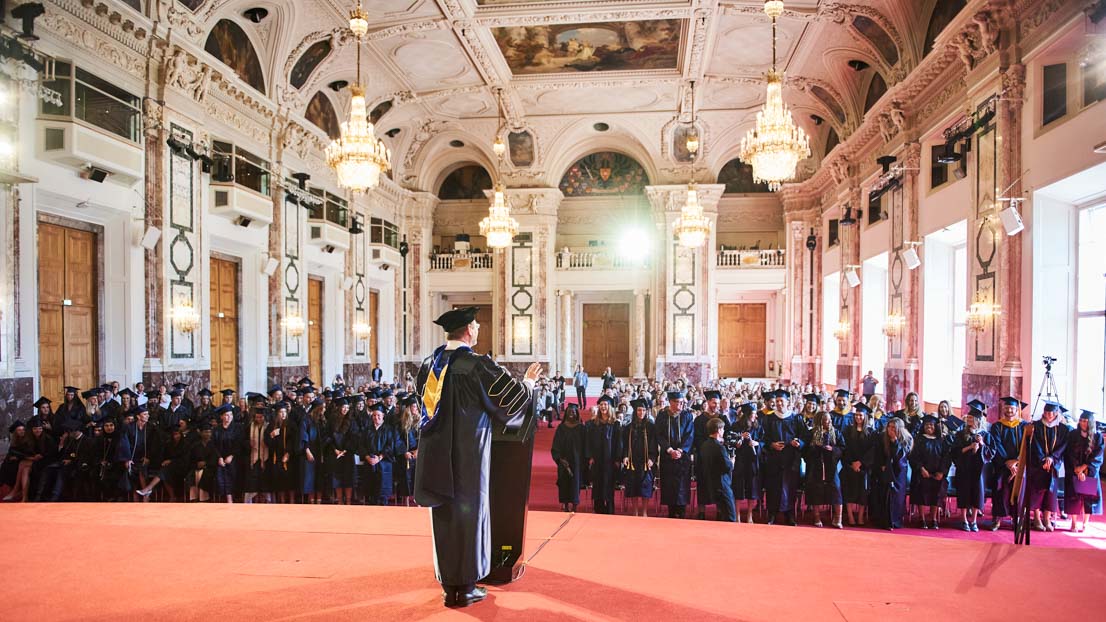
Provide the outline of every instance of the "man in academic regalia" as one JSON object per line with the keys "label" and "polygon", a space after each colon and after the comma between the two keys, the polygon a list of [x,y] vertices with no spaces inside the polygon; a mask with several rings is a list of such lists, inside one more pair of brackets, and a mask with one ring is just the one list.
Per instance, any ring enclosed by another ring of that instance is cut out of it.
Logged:
{"label": "man in academic regalia", "polygon": [[850,394],[848,390],[842,389],[838,389],[834,391],[834,408],[831,412],[831,419],[833,427],[839,432],[841,432],[852,423],[853,414],[848,402]]}
{"label": "man in academic regalia", "polygon": [[666,394],[669,406],[658,413],[655,424],[655,431],[660,453],[661,503],[668,506],[668,518],[683,518],[690,499],[691,457],[694,440],[694,419],[690,411],[682,407],[686,395],[680,391],[671,391]]}
{"label": "man in academic regalia", "polygon": [[531,364],[521,382],[489,357],[476,355],[471,348],[477,342],[480,326],[475,320],[478,308],[467,307],[446,312],[435,321],[446,333],[447,341],[423,361],[416,382],[416,391],[422,398],[424,410],[415,480],[415,499],[418,504],[431,508],[436,577],[443,587],[443,602],[448,607],[463,607],[484,600],[487,591],[475,585],[491,571],[491,548],[489,487],[492,425],[510,425],[520,422],[541,372],[540,363]]}
{"label": "man in academic regalia", "polygon": [[[992,521],[991,531],[998,531],[1004,517],[1013,517],[1014,509],[1011,505],[1011,489],[1018,467],[1018,460],[1026,423],[1021,420],[1020,413],[1027,404],[1013,397],[1000,398],[1002,405],[1002,417],[990,426],[989,433],[993,457],[990,463],[990,487],[992,491]],[[987,405],[976,399],[968,402],[968,406],[975,417],[986,420]]]}
{"label": "man in academic regalia", "polygon": [[174,389],[169,392],[170,400],[169,406],[162,411],[158,419],[158,428],[163,437],[167,437],[174,430],[179,428],[182,420],[188,421],[191,415],[183,403],[183,393],[178,389]]}
{"label": "man in academic regalia", "polygon": [[724,421],[720,418],[714,418],[707,422],[705,431],[708,437],[700,445],[697,456],[701,464],[702,479],[698,483],[700,507],[713,503],[716,507],[716,518],[720,521],[736,522],[736,511],[731,482],[734,461],[723,445],[723,437],[725,428]]}
{"label": "man in academic regalia", "polygon": [[181,382],[173,383],[173,389],[180,391],[182,396],[182,403],[187,410],[190,416],[196,412],[196,406],[192,400],[187,396],[186,392],[189,388],[188,384]]}
{"label": "man in academic regalia", "polygon": [[797,525],[795,514],[805,427],[795,416],[786,412],[786,404],[791,395],[788,391],[781,389],[764,395],[773,409],[764,415],[762,422],[764,455],[763,479],[770,525],[776,523],[776,514],[782,514],[786,523],[793,526]]}
{"label": "man in academic regalia", "polygon": [[[702,470],[702,461],[698,456],[700,446],[711,439],[706,425],[713,419],[721,419],[719,408],[721,400],[721,393],[716,390],[705,390],[704,395],[705,400],[703,410],[694,420],[694,455],[695,475],[699,490],[697,501],[698,520],[705,520],[705,507],[713,503],[709,496],[702,493],[701,484],[705,475]],[[725,429],[729,427],[726,421],[722,418]]]}

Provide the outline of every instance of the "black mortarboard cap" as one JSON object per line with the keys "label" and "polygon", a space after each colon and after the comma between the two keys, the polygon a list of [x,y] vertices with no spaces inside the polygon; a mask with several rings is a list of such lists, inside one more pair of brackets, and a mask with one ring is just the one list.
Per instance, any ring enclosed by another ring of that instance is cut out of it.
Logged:
{"label": "black mortarboard cap", "polygon": [[70,392],[76,393],[80,392],[80,389],[76,387],[72,386],[66,386],[64,387],[65,391]]}
{"label": "black mortarboard cap", "polygon": [[132,398],[138,398],[137,394],[128,387],[126,387],[121,390],[118,393],[119,396],[124,396],[124,395],[128,396]]}
{"label": "black mortarboard cap", "polygon": [[804,394],[804,400],[808,401],[812,401],[818,404],[822,404],[822,398],[820,394],[814,393]]}
{"label": "black mortarboard cap", "polygon": [[169,396],[172,397],[180,397],[184,394],[183,393],[180,389],[174,389],[169,392]]}
{"label": "black mortarboard cap", "polygon": [[1063,405],[1058,402],[1050,400],[1045,400],[1043,410],[1046,411],[1053,410],[1058,411],[1061,413],[1066,413],[1068,410]]}
{"label": "black mortarboard cap", "polygon": [[88,399],[97,393],[93,390],[88,390],[86,391],[81,392],[81,397],[85,399]]}
{"label": "black mortarboard cap", "polygon": [[783,397],[789,399],[791,398],[791,394],[789,390],[781,388],[774,391],[775,397]]}
{"label": "black mortarboard cap", "polygon": [[649,406],[648,401],[644,399],[635,399],[630,402],[631,407],[635,409],[640,408],[648,408]]}
{"label": "black mortarboard cap", "polygon": [[247,401],[251,401],[262,400],[266,399],[264,395],[254,392],[247,392],[246,395]]}
{"label": "black mortarboard cap", "polygon": [[686,398],[685,397],[685,393],[680,391],[670,391],[666,393],[667,400],[674,401]]}
{"label": "black mortarboard cap", "polygon": [[1020,409],[1024,409],[1028,404],[1014,397],[1008,396],[1000,398],[1000,402],[1006,405],[1014,406]]}
{"label": "black mortarboard cap", "polygon": [[139,405],[131,409],[130,413],[135,415],[148,412],[148,406],[145,404]]}
{"label": "black mortarboard cap", "polygon": [[314,385],[314,383],[309,377],[305,377],[301,379],[300,379],[298,383],[299,385],[304,386],[309,386]]}
{"label": "black mortarboard cap", "polygon": [[411,405],[419,403],[419,399],[417,395],[409,395],[404,397],[400,403],[403,407],[407,407]]}
{"label": "black mortarboard cap", "polygon": [[159,398],[161,394],[160,390],[155,389],[147,392],[145,394],[148,399],[155,399]]}
{"label": "black mortarboard cap", "polygon": [[43,427],[43,421],[41,417],[36,415],[32,417],[28,420],[26,424],[28,428]]}
{"label": "black mortarboard cap", "polygon": [[33,405],[35,408],[39,408],[44,405],[47,405],[52,403],[50,399],[44,396],[34,402]]}
{"label": "black mortarboard cap", "polygon": [[862,412],[866,414],[871,414],[871,408],[863,402],[859,401],[853,404],[853,409]]}
{"label": "black mortarboard cap", "polygon": [[1096,413],[1085,409],[1081,409],[1080,415],[1080,419],[1093,419]]}
{"label": "black mortarboard cap", "polygon": [[604,402],[612,406],[614,405],[614,400],[609,396],[604,395],[599,397],[597,401],[597,405]]}
{"label": "black mortarboard cap", "polygon": [[199,391],[197,395],[198,395],[202,397],[209,397],[213,396],[213,393],[209,389],[205,387]]}
{"label": "black mortarboard cap", "polygon": [[233,412],[234,407],[230,404],[224,404],[216,408],[214,412],[217,414],[221,414],[225,412]]}
{"label": "black mortarboard cap", "polygon": [[851,393],[845,389],[837,389],[833,392],[835,397],[843,397],[847,399]]}
{"label": "black mortarboard cap", "polygon": [[173,388],[183,390],[189,387],[187,383],[179,382],[178,382],[173,384]]}
{"label": "black mortarboard cap", "polygon": [[14,420],[8,429],[9,433],[14,433],[17,428],[26,426],[22,420]]}
{"label": "black mortarboard cap", "polygon": [[220,393],[225,396],[230,396],[235,394],[236,392],[235,390],[228,388],[226,388],[222,390],[221,389]]}
{"label": "black mortarboard cap", "polygon": [[279,392],[283,392],[283,388],[279,385],[274,385],[269,389],[268,394],[271,395],[279,391]]}
{"label": "black mortarboard cap", "polygon": [[313,407],[325,405],[325,401],[322,397],[317,397],[311,402],[311,406]]}
{"label": "black mortarboard cap", "polygon": [[967,404],[972,410],[977,411],[982,414],[985,414],[988,407],[985,403],[977,399],[972,399]]}
{"label": "black mortarboard cap", "polygon": [[704,399],[708,400],[713,399],[721,399],[721,392],[716,390],[705,390],[704,393]]}
{"label": "black mortarboard cap", "polygon": [[444,313],[433,322],[442,327],[444,331],[451,332],[472,323],[475,319],[479,309],[474,306],[470,306],[451,310]]}

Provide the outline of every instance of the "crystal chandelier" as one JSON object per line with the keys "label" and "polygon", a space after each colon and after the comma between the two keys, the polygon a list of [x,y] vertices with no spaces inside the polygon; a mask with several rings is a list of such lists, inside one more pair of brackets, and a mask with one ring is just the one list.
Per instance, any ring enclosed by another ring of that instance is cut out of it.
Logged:
{"label": "crystal chandelier", "polygon": [[840,320],[834,329],[833,334],[838,341],[844,341],[849,336],[850,325],[847,320]]}
{"label": "crystal chandelier", "polygon": [[704,214],[703,209],[698,199],[698,193],[695,181],[688,184],[686,203],[682,206],[679,218],[675,221],[674,233],[680,245],[687,248],[699,248],[705,243],[710,232],[710,221]]}
{"label": "crystal chandelier", "polygon": [[975,298],[968,311],[966,317],[966,326],[969,331],[976,333],[982,332],[1001,312],[999,307],[986,299],[982,290],[976,292]]}
{"label": "crystal chandelier", "polygon": [[492,202],[489,209],[489,215],[480,221],[479,228],[481,235],[486,236],[488,248],[505,248],[511,245],[512,241],[519,231],[519,224],[510,214],[509,208],[505,199],[505,190],[502,183],[497,183],[495,187]]}
{"label": "crystal chandelier", "polygon": [[325,151],[327,164],[335,170],[340,186],[357,194],[378,186],[381,173],[389,170],[391,154],[383,142],[375,137],[373,124],[368,121],[364,88],[361,82],[361,42],[368,29],[367,17],[358,1],[357,7],[351,14],[349,26],[357,41],[357,83],[351,87],[350,120],[341,124],[340,137],[332,141]]}
{"label": "crystal chandelier", "polygon": [[905,317],[901,314],[896,312],[888,315],[885,319],[883,327],[883,333],[890,338],[895,338],[901,335],[905,325]]}
{"label": "crystal chandelier", "polygon": [[780,190],[783,182],[793,179],[799,161],[810,156],[809,139],[803,130],[794,124],[790,111],[783,102],[782,93],[783,76],[776,68],[776,21],[783,11],[783,2],[779,0],[767,0],[763,9],[772,21],[772,69],[767,75],[767,89],[766,102],[757,115],[755,128],[750,129],[742,141],[740,156],[741,160],[751,165],[755,181],[766,182],[772,191]]}

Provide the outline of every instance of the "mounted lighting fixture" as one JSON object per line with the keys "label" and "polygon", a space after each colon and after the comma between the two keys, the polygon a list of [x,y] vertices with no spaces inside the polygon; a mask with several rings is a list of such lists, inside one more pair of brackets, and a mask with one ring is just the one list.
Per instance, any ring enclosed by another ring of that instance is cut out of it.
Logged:
{"label": "mounted lighting fixture", "polygon": [[505,189],[501,183],[497,183],[494,189],[492,201],[489,210],[489,215],[479,223],[480,234],[486,237],[488,248],[505,248],[511,245],[514,237],[518,235],[519,227],[517,220],[510,216],[510,212],[505,197]]}
{"label": "mounted lighting fixture", "polygon": [[847,320],[840,320],[837,324],[833,332],[834,337],[839,341],[843,341],[849,337],[850,325]]}
{"label": "mounted lighting fixture", "polygon": [[185,301],[181,301],[172,307],[171,316],[171,321],[173,328],[182,333],[191,333],[198,329],[201,321],[198,313],[191,303]]}
{"label": "mounted lighting fixture", "polygon": [[981,332],[1001,314],[1000,307],[985,299],[981,290],[977,290],[974,301],[970,306],[966,316],[966,325],[969,331],[976,333]]}
{"label": "mounted lighting fixture", "polygon": [[371,333],[371,326],[364,322],[357,322],[353,324],[352,329],[354,334],[357,338],[364,339],[369,337]]}
{"label": "mounted lighting fixture", "polygon": [[351,14],[349,28],[356,38],[357,68],[357,83],[351,87],[350,120],[341,124],[340,137],[331,142],[325,152],[327,164],[335,170],[340,186],[354,193],[361,193],[378,186],[381,173],[389,171],[391,154],[383,142],[375,137],[374,126],[368,120],[364,88],[361,82],[361,51],[362,39],[368,30],[368,21],[359,1],[357,7]]}
{"label": "mounted lighting fixture", "polygon": [[286,317],[281,320],[281,325],[288,335],[292,337],[299,337],[303,335],[306,329],[306,323],[302,317],[297,315],[292,315]]}
{"label": "mounted lighting fixture", "polygon": [[694,80],[690,82],[691,112],[690,129],[686,139],[686,147],[692,158],[695,158],[701,146],[699,133],[696,124],[695,91],[695,82]]}
{"label": "mounted lighting fixture", "polygon": [[891,313],[885,319],[883,327],[883,334],[890,338],[894,338],[900,336],[905,326],[905,317],[898,313]]}
{"label": "mounted lighting fixture", "polygon": [[777,35],[777,20],[783,11],[783,2],[779,0],[767,0],[764,5],[764,11],[772,20],[772,69],[767,75],[767,90],[766,101],[762,109],[758,112],[755,127],[750,129],[742,141],[740,159],[752,165],[754,181],[767,183],[770,190],[777,191],[782,187],[782,183],[794,178],[799,160],[810,157],[809,139],[805,132],[795,124],[790,111],[783,102],[782,94],[783,74],[776,69],[777,59],[776,43]]}
{"label": "mounted lighting fixture", "polygon": [[693,181],[688,184],[686,202],[682,208],[679,218],[675,221],[674,234],[681,246],[688,248],[699,248],[706,242],[710,232],[710,221],[704,214],[703,209],[698,199],[697,184]]}
{"label": "mounted lighting fixture", "polygon": [[503,109],[502,100],[502,88],[495,88],[497,103],[497,114],[499,122],[497,126],[496,135],[493,145],[493,151],[497,158],[502,159],[506,153],[507,147],[503,139],[503,131],[504,127],[502,119],[502,113]]}

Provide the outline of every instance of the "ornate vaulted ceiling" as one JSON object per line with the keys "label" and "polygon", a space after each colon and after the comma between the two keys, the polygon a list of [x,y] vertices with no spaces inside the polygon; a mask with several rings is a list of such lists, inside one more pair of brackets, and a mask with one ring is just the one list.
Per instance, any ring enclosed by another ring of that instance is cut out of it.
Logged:
{"label": "ornate vaulted ceiling", "polygon": [[[494,88],[503,87],[510,128],[531,130],[536,145],[533,165],[508,172],[519,179],[538,178],[557,158],[545,150],[572,125],[606,123],[615,135],[635,140],[669,177],[688,168],[669,147],[677,109],[688,121],[693,89],[706,144],[705,167],[716,171],[733,156],[764,97],[763,74],[771,64],[771,27],[757,0],[557,1],[527,0],[366,0],[370,24],[364,55],[370,107],[391,101],[391,109],[379,119],[379,132],[389,132],[400,180],[411,186],[428,185],[413,172],[431,135],[453,132],[486,160],[498,125]],[[964,4],[945,0],[789,0],[779,24],[779,65],[787,71],[785,99],[810,136],[815,157],[802,167],[808,175],[817,165],[828,141],[845,138],[860,124],[873,79],[895,85],[920,61],[932,14]],[[264,69],[263,89],[277,102],[305,113],[311,101],[320,110],[319,91],[331,100],[341,118],[346,108],[349,90],[329,88],[355,80],[355,50],[344,24],[356,0],[180,0],[171,11],[206,33],[226,18],[239,24],[255,47]],[[255,24],[245,11],[266,8],[268,15]]]}

